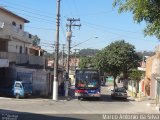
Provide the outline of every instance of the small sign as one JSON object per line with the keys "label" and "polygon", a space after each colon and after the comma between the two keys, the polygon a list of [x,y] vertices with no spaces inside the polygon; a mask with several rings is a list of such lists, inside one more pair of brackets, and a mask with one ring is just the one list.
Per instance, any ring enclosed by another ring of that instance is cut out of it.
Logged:
{"label": "small sign", "polygon": [[0,67],[9,67],[9,60],[7,59],[0,59]]}

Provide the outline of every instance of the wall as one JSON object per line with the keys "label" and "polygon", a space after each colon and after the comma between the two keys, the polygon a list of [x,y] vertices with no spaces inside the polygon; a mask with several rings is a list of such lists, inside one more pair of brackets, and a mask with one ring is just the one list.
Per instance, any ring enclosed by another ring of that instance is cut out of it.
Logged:
{"label": "wall", "polygon": [[156,76],[159,75],[160,75],[160,53],[158,52],[155,53],[157,54],[151,57],[147,58],[146,63],[146,70],[145,83],[144,81],[145,85],[145,95],[149,96],[153,98],[157,97],[156,96],[156,91],[157,85]]}
{"label": "wall", "polygon": [[129,81],[128,82],[128,90],[135,93],[136,92],[135,83],[135,82],[131,80]]}
{"label": "wall", "polygon": [[[27,48],[31,47],[32,40],[33,39],[29,37],[29,33],[24,31],[24,20],[14,16],[14,15],[9,14],[0,9],[0,22],[4,22],[4,27],[1,29],[0,27],[0,38],[3,38],[1,39],[0,40],[2,40],[8,42],[7,44],[8,44],[6,51],[7,52],[14,52],[19,53],[20,49],[20,46],[22,46],[22,53],[26,53],[26,46]],[[16,26],[12,25],[13,20],[16,24]],[[22,25],[22,29],[20,29],[20,25]],[[31,37],[33,37],[32,34]],[[8,41],[9,40],[11,41]],[[28,54],[28,51],[27,52]]]}
{"label": "wall", "polygon": [[13,21],[15,21],[18,28],[20,24],[23,26],[22,28],[24,31],[24,21],[12,15],[8,14],[5,12],[1,10],[0,11],[0,21],[10,24],[12,24]]}
{"label": "wall", "polygon": [[20,53],[20,46],[22,46],[22,53],[26,53],[26,46],[27,48],[27,54],[29,50],[29,47],[31,47],[31,44],[28,44],[21,41],[9,41],[8,44],[8,52],[11,52]]}
{"label": "wall", "polygon": [[49,91],[48,87],[48,83],[49,81],[47,75],[48,74],[45,70],[41,69],[31,69],[19,67],[16,67],[16,71],[19,72],[26,72],[33,73],[33,94],[37,95],[46,96],[47,96]]}
{"label": "wall", "polygon": [[139,92],[141,92],[144,96],[144,79],[142,79],[139,83]]}
{"label": "wall", "polygon": [[144,83],[145,87],[145,94],[146,96],[150,96],[150,88],[151,82],[151,78],[152,70],[151,72],[152,66],[152,62],[155,56],[151,56],[153,57],[148,57],[146,60],[146,71]]}

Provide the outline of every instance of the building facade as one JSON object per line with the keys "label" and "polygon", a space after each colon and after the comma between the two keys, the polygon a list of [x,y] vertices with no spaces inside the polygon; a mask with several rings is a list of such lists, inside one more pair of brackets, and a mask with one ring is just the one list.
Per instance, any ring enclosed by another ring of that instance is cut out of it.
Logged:
{"label": "building facade", "polygon": [[17,79],[17,75],[20,74],[26,76],[24,75],[29,74],[33,75],[31,80],[33,84],[33,94],[43,95],[47,95],[48,93],[48,86],[49,76],[48,78],[49,73],[45,70],[45,59],[43,55],[45,51],[39,47],[32,44],[35,36],[31,34],[28,32],[24,31],[25,24],[30,22],[29,21],[22,17],[18,15],[17,15],[10,11],[2,7],[0,7],[0,78],[1,82],[6,80],[11,81],[14,79]]}
{"label": "building facade", "polygon": [[157,46],[156,49],[156,54],[153,56],[147,58],[146,63],[146,69],[145,82],[144,80],[145,86],[145,94],[146,96],[150,96],[152,98],[156,99],[156,101],[160,103],[160,78],[159,80],[160,76],[160,48],[159,50],[160,46]]}

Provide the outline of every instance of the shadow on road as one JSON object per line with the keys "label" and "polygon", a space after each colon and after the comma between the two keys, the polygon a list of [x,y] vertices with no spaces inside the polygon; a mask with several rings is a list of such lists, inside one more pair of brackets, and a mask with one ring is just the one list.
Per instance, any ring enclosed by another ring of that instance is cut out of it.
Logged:
{"label": "shadow on road", "polygon": [[5,120],[13,120],[11,119],[16,120],[85,120],[85,116],[81,115],[74,115],[68,114],[70,115],[64,114],[54,114],[46,115],[38,114],[30,113],[20,112],[8,110],[0,109],[0,119]]}
{"label": "shadow on road", "polygon": [[100,99],[94,98],[86,98],[81,101],[91,101],[104,102],[129,102],[134,100],[129,99],[125,100],[127,99],[118,98],[112,99],[110,95],[105,94],[101,95],[101,98]]}

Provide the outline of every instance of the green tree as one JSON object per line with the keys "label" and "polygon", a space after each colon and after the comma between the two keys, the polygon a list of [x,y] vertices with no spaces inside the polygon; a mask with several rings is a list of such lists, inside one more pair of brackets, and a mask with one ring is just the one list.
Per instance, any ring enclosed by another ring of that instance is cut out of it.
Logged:
{"label": "green tree", "polygon": [[139,81],[140,81],[142,76],[144,76],[144,71],[141,71],[136,69],[132,69],[130,73],[130,77],[132,81],[136,83],[136,96],[137,98],[137,94],[139,90],[138,91],[139,87]]}
{"label": "green tree", "polygon": [[134,49],[135,49],[133,45],[130,44],[125,42],[124,40],[119,40],[121,41],[116,41],[112,43],[103,49],[99,55],[95,56],[94,60],[95,59],[94,65],[99,67],[100,69],[109,73],[113,75],[114,79],[114,87],[116,87],[116,83],[115,80],[118,75],[120,75],[120,73],[123,73],[124,78],[127,79],[128,79],[129,70],[133,68],[136,68],[138,65],[139,60],[140,60]]}
{"label": "green tree", "polygon": [[145,35],[153,36],[153,35],[157,37],[159,40],[160,38],[160,0],[114,0],[113,4],[114,8],[115,6],[119,6],[119,13],[125,12],[128,11],[132,12],[134,21],[137,21],[135,22],[139,23],[143,21],[147,22],[146,23],[146,26],[144,30]]}
{"label": "green tree", "polygon": [[84,56],[92,56],[97,55],[95,54],[99,52],[99,50],[97,49],[92,49],[86,48],[88,49],[82,49],[79,51],[79,55]]}
{"label": "green tree", "polygon": [[40,38],[36,35],[35,35],[32,43],[34,46],[38,46],[40,43]]}
{"label": "green tree", "polygon": [[102,71],[105,71],[106,66],[105,68],[106,63],[105,60],[104,49],[102,49],[102,50],[98,52],[95,56],[95,57],[92,58],[92,62],[94,63],[92,63],[96,69],[98,69]]}
{"label": "green tree", "polygon": [[80,60],[79,64],[79,68],[82,69],[87,67],[91,67],[92,65],[92,58],[90,57],[81,57]]}

